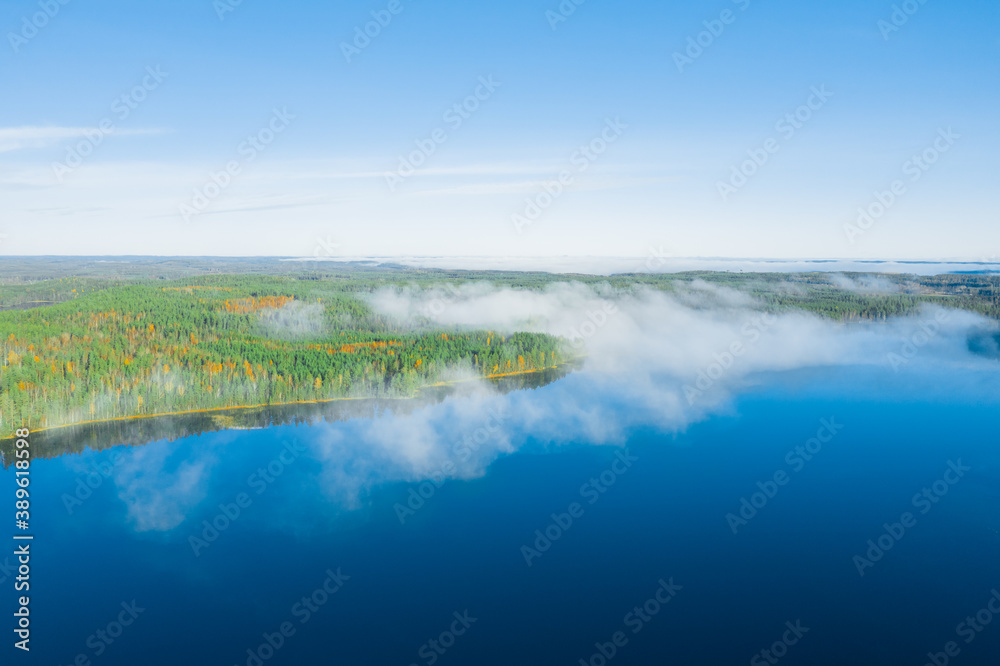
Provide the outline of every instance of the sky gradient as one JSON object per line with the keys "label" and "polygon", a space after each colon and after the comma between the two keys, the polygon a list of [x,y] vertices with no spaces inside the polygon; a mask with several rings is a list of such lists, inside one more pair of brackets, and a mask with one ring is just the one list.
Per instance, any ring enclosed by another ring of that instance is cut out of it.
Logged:
{"label": "sky gradient", "polygon": [[211,0],[141,3],[19,0],[0,3],[0,80],[7,102],[0,107],[0,254],[93,254],[364,256],[376,255],[643,256],[653,247],[676,257],[995,259],[1000,252],[996,175],[1000,5],[986,0],[810,3],[717,0],[679,3],[585,1],[517,0],[496,4],[380,0],[342,3]]}

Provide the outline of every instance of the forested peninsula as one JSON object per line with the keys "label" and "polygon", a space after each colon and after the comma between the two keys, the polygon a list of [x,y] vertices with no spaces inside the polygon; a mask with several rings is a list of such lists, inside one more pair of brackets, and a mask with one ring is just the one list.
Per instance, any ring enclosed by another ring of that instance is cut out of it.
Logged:
{"label": "forested peninsula", "polygon": [[70,280],[72,299],[50,305],[0,312],[3,362],[0,366],[0,427],[4,433],[20,427],[36,429],[98,420],[202,410],[355,397],[407,396],[420,387],[459,376],[500,376],[552,367],[567,359],[558,338],[538,333],[453,330],[413,331],[374,313],[364,300],[330,282],[259,276],[205,276],[193,281],[90,287],[87,280]]}

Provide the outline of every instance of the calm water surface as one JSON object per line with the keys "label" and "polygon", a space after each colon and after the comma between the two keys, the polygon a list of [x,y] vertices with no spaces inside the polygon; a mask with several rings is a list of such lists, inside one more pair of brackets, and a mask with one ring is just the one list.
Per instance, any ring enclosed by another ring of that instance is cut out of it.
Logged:
{"label": "calm water surface", "polygon": [[[418,471],[368,443],[375,432],[419,457],[426,438],[459,443],[449,410],[461,410],[462,397],[422,408],[407,417],[219,432],[34,462],[33,663],[70,664],[82,654],[92,664],[580,664],[771,664],[757,653],[767,648],[785,664],[920,664],[955,640],[961,664],[995,664],[1000,654],[1000,620],[971,629],[961,622],[984,608],[1000,584],[1000,469],[996,372],[977,369],[886,378],[885,369],[850,368],[769,376],[724,411],[676,432],[632,422],[619,445],[592,446],[586,437],[557,445],[523,431],[516,404],[565,407],[594,393],[586,374],[573,375],[542,388],[512,394],[514,409],[501,425],[516,451],[488,455],[470,469],[460,446],[444,456],[467,478],[426,482],[440,467],[436,461]],[[609,410],[629,411],[608,394]],[[866,554],[880,540],[891,548]]]}

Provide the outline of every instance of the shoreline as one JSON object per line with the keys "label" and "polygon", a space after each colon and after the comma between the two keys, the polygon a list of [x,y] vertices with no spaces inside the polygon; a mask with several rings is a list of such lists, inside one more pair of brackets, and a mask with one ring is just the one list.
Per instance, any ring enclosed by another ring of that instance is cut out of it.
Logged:
{"label": "shoreline", "polygon": [[[482,379],[499,379],[507,377],[525,375],[557,369],[581,358],[577,357],[556,365],[543,368],[487,375],[473,378],[443,381],[417,387],[411,396],[346,396],[331,398],[245,405],[206,408],[116,417],[80,421],[52,426],[30,429],[31,434],[81,426],[126,421],[227,411],[310,404],[322,404],[342,401],[361,400],[411,400],[416,398],[420,391],[428,389],[454,385]],[[16,436],[0,436],[0,442],[16,439]]]}

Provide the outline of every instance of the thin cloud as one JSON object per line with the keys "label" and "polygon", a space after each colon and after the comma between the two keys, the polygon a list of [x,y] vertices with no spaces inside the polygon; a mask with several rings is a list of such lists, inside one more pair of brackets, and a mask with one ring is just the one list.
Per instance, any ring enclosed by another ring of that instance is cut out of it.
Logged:
{"label": "thin cloud", "polygon": [[41,148],[68,140],[90,136],[110,134],[117,135],[141,135],[158,134],[166,131],[161,129],[122,129],[112,128],[108,132],[96,127],[27,126],[0,128],[0,153],[26,149]]}
{"label": "thin cloud", "polygon": [[[470,196],[508,194],[535,194],[541,191],[546,183],[557,179],[557,175],[552,175],[548,180],[538,180],[514,182],[496,182],[478,183],[444,188],[420,190],[413,192],[414,195],[429,196],[454,195],[466,195]],[[613,177],[587,180],[574,183],[565,187],[565,191],[593,191],[619,189],[669,182],[678,179],[669,177]]]}

